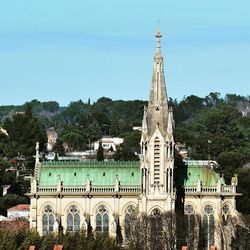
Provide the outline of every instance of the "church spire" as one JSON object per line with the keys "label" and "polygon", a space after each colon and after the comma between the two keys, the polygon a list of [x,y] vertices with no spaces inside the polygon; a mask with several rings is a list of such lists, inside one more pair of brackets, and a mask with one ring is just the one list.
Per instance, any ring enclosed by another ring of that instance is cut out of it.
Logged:
{"label": "church spire", "polygon": [[159,29],[159,27],[155,36],[156,38],[156,54],[160,54],[161,52],[161,38],[162,36],[160,30]]}
{"label": "church spire", "polygon": [[154,57],[152,83],[150,93],[147,116],[148,128],[149,136],[152,136],[157,126],[160,130],[163,136],[165,136],[167,132],[168,122],[168,112],[167,93],[165,83],[164,69],[164,65],[163,58],[161,54],[161,38],[162,36],[160,31],[158,28],[156,35],[155,34],[156,40],[156,53]]}
{"label": "church spire", "polygon": [[156,35],[156,51],[153,62],[153,70],[152,81],[149,100],[147,110],[145,107],[142,124],[141,149],[142,157],[141,155],[142,186],[141,204],[142,208],[141,211],[150,211],[156,204],[163,207],[165,211],[173,211],[174,207],[174,190],[173,186],[174,158],[173,118],[172,109],[168,107],[167,94],[165,83],[164,68],[163,57],[161,53],[161,38],[162,36],[158,28]]}

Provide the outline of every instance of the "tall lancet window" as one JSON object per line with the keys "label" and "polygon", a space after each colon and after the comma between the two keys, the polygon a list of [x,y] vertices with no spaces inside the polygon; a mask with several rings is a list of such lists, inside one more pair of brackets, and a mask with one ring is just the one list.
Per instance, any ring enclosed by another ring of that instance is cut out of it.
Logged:
{"label": "tall lancet window", "polygon": [[100,206],[99,206],[96,212],[96,231],[98,232],[107,234],[109,231],[109,218],[108,211],[106,207],[107,206],[102,205]]}
{"label": "tall lancet window", "polygon": [[188,204],[189,205],[186,205],[184,210],[185,214],[185,217],[187,221],[188,231],[189,232],[187,236],[187,237],[189,244],[190,249],[194,249],[195,239],[197,238],[195,233],[196,227],[196,220],[194,208],[192,205]]}
{"label": "tall lancet window", "polygon": [[73,205],[69,208],[67,218],[67,231],[70,232],[76,232],[80,231],[80,217],[78,208],[74,205]]}
{"label": "tall lancet window", "polygon": [[55,218],[54,211],[51,205],[46,205],[43,210],[42,223],[42,230],[43,230],[42,234],[45,235],[48,233],[53,232],[54,225],[55,221]]}
{"label": "tall lancet window", "polygon": [[150,233],[151,237],[150,236],[151,249],[162,249],[162,238],[163,228],[162,219],[162,215],[161,211],[157,208],[155,208],[151,213],[150,217],[151,231]]}
{"label": "tall lancet window", "polygon": [[205,239],[205,243],[207,248],[212,245],[214,244],[214,237],[215,223],[213,207],[210,205],[206,205],[204,209],[203,222],[203,228]]}
{"label": "tall lancet window", "polygon": [[129,240],[131,237],[131,225],[133,216],[135,212],[135,207],[131,205],[129,206],[128,207],[126,211],[125,220],[125,236],[126,240]]}
{"label": "tall lancet window", "polygon": [[160,179],[160,141],[158,137],[156,137],[154,143],[154,183],[159,183]]}

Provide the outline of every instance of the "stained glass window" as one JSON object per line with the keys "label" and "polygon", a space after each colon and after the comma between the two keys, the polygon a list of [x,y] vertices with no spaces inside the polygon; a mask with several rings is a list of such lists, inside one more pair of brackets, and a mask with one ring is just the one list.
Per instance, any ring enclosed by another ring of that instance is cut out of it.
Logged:
{"label": "stained glass window", "polygon": [[223,214],[228,214],[229,212],[229,206],[227,204],[223,206],[222,210]]}
{"label": "stained glass window", "polygon": [[205,239],[205,244],[207,248],[214,244],[214,240],[215,226],[215,221],[213,212],[213,208],[211,205],[207,205],[204,207],[203,224],[203,228]]}
{"label": "stained glass window", "polygon": [[46,205],[43,210],[42,221],[42,234],[45,235],[48,233],[53,232],[53,229],[55,221],[54,211],[51,205]]}
{"label": "stained glass window", "polygon": [[186,205],[185,208],[185,214],[190,214],[194,213],[194,209],[192,205]]}
{"label": "stained glass window", "polygon": [[130,239],[131,237],[131,227],[132,217],[135,211],[135,207],[131,205],[126,209],[125,220],[125,236],[126,240]]}
{"label": "stained glass window", "polygon": [[185,215],[186,221],[187,219],[188,232],[187,239],[189,243],[189,246],[192,250],[194,247],[195,232],[196,220],[195,213],[193,205],[189,204],[187,204],[184,209]]}
{"label": "stained glass window", "polygon": [[155,208],[151,213],[150,220],[151,224],[151,228],[150,232],[151,236],[150,240],[151,242],[151,248],[154,249],[162,249],[161,242],[163,230],[162,221],[162,215],[161,211],[157,208]]}
{"label": "stained glass window", "polygon": [[108,212],[106,206],[102,205],[100,206],[99,206],[96,212],[96,231],[99,232],[104,233],[108,233],[109,231],[109,217]]}
{"label": "stained glass window", "polygon": [[157,208],[156,208],[151,212],[151,216],[157,218],[155,217],[160,217],[161,215],[161,213],[159,209]]}
{"label": "stained glass window", "polygon": [[67,231],[70,232],[76,232],[80,231],[80,217],[79,210],[76,205],[72,205],[68,210],[67,219]]}
{"label": "stained glass window", "polygon": [[223,221],[226,225],[228,217],[230,217],[230,209],[228,204],[224,204],[224,206],[222,208],[222,215]]}
{"label": "stained glass window", "polygon": [[204,209],[204,211],[206,214],[210,214],[213,213],[213,207],[210,205],[206,205]]}

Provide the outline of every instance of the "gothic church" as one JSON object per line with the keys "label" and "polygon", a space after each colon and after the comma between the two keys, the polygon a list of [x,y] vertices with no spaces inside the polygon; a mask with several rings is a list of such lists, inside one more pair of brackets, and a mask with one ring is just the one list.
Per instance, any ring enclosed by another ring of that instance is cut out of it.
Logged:
{"label": "gothic church", "polygon": [[[95,161],[63,162],[65,161],[39,161],[39,144],[36,148],[36,157],[35,172],[31,184],[31,190],[29,195],[31,202],[31,211],[30,222],[31,228],[35,228],[42,235],[58,231],[59,223],[65,232],[75,232],[90,225],[95,231],[108,233],[115,237],[118,218],[122,230],[123,238],[129,237],[128,231],[131,214],[136,210],[140,214],[144,213],[148,214],[170,212],[175,210],[176,194],[173,181],[174,171],[174,154],[175,144],[173,134],[174,125],[172,108],[169,107],[165,82],[163,57],[161,51],[161,34],[158,30],[156,37],[156,51],[153,61],[153,73],[148,106],[144,110],[140,145],[141,149],[140,160],[134,162],[112,161],[99,162]],[[236,195],[237,177],[233,177],[230,185],[225,184],[224,179],[217,174],[209,161],[187,161],[187,178],[184,185],[185,193],[185,199],[184,210],[187,215],[199,214],[207,224],[219,225],[222,214],[237,215],[235,199]],[[219,247],[221,239],[215,230],[208,237],[208,243]]]}

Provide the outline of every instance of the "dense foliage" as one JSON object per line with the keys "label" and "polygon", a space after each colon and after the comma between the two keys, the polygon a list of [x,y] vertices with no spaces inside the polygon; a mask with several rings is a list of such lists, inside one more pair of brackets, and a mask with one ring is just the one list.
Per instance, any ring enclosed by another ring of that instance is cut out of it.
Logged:
{"label": "dense foliage", "polygon": [[[120,230],[120,226],[118,225],[115,237],[110,237],[106,234],[99,233],[90,231],[88,234],[85,230],[75,233],[63,233],[62,231],[41,236],[34,230],[24,229],[21,223],[26,221],[16,221],[16,225],[12,223],[12,227],[8,227],[8,222],[4,223],[4,227],[0,227],[0,249],[25,250],[32,246],[39,250],[52,249],[56,245],[63,245],[63,249],[68,250],[78,249],[91,250],[117,250],[122,249],[133,250],[156,249],[154,250],[167,249],[180,249],[185,245],[192,249],[204,249],[207,242],[205,238],[206,231],[201,222],[201,218],[196,215],[190,218],[189,216],[176,217],[174,213],[156,214],[149,216],[144,215],[138,216],[135,212],[131,217],[129,229],[122,235]],[[228,230],[234,230],[235,234],[232,238],[232,242],[221,242],[223,249],[226,248],[226,243],[236,249],[249,249],[250,237],[249,229],[240,225],[232,218],[228,218],[227,221],[222,223],[222,227],[219,229],[221,234],[226,234]],[[214,226],[210,225],[211,229]],[[126,239],[123,238],[125,235]]]}
{"label": "dense foliage", "polygon": [[33,167],[34,163],[33,155],[35,154],[35,146],[37,141],[40,142],[40,146],[41,150],[44,150],[46,145],[47,139],[46,133],[44,125],[40,119],[33,116],[32,111],[32,105],[27,105],[24,113],[18,113],[11,118],[6,118],[2,127],[7,131],[8,135],[0,133],[0,156],[14,159],[19,160],[23,158],[27,160],[23,163],[28,167]]}
{"label": "dense foliage", "polygon": [[124,249],[118,245],[115,239],[111,238],[106,235],[92,235],[87,236],[85,231],[81,231],[80,233],[70,234],[66,233],[59,236],[55,234],[49,234],[45,236],[41,236],[34,231],[30,230],[0,230],[0,249],[23,250],[28,250],[31,245],[35,246],[37,250],[42,250],[53,249],[56,244],[63,245],[63,249],[68,250],[78,249],[91,250],[99,249],[114,250]]}
{"label": "dense foliage", "polygon": [[[144,105],[148,102],[137,100],[131,101],[113,100],[103,97],[92,103],[80,101],[72,102],[66,107],[60,107],[57,102],[41,102],[34,100],[21,106],[0,106],[0,125],[8,131],[8,136],[0,131],[0,157],[5,158],[8,162],[0,160],[1,184],[9,184],[18,183],[14,174],[5,170],[11,159],[19,166],[23,165],[30,167],[34,166],[35,142],[40,141],[41,151],[45,151],[46,137],[45,129],[53,126],[60,136],[55,147],[56,152],[62,155],[66,144],[68,150],[87,150],[93,142],[99,140],[103,135],[118,136],[124,138],[124,142],[113,156],[115,160],[135,160],[139,158],[133,152],[140,153],[140,132],[132,130],[134,126],[141,126]],[[250,98],[228,93],[223,99],[218,92],[208,94],[205,98],[192,95],[184,98],[179,102],[170,98],[169,103],[174,109],[175,129],[175,141],[186,144],[190,159],[210,159],[218,161],[219,165],[218,171],[224,175],[225,181],[230,184],[231,175],[238,174],[239,184],[238,191],[244,193],[237,203],[239,211],[248,214],[250,209]],[[24,162],[19,161],[23,156]],[[25,187],[25,183],[22,183],[21,187]]]}

